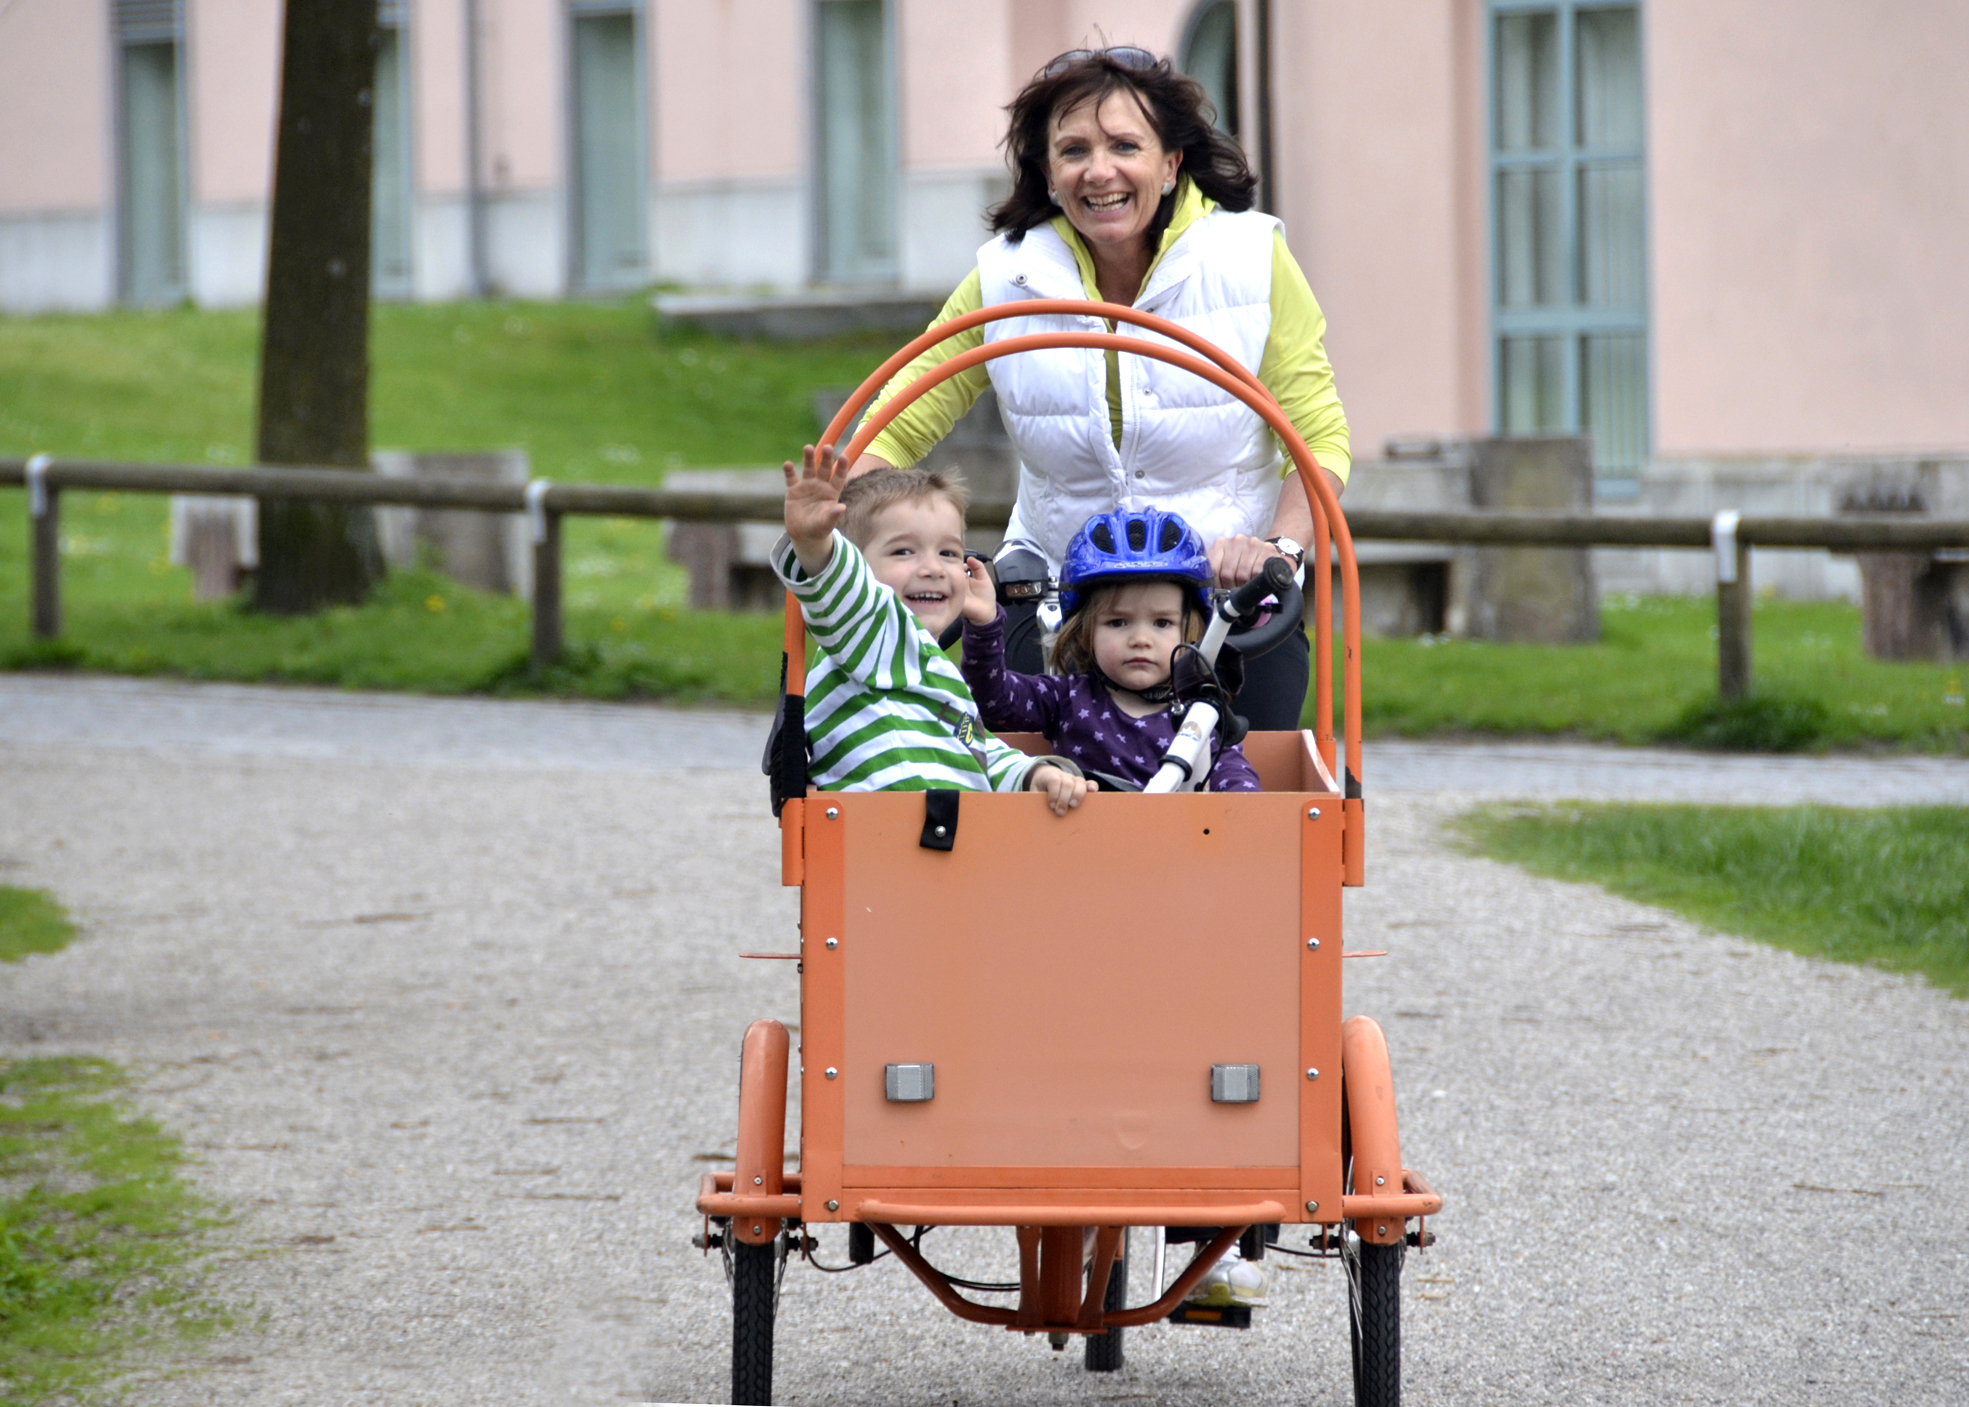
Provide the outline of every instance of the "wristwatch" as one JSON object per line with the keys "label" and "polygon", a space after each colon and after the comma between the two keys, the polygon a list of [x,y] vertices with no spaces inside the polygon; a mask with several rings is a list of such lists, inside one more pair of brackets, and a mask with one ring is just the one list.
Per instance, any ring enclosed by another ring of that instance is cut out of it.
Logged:
{"label": "wristwatch", "polygon": [[1271,545],[1275,547],[1280,553],[1293,559],[1296,566],[1303,565],[1307,551],[1296,539],[1282,535],[1265,540]]}

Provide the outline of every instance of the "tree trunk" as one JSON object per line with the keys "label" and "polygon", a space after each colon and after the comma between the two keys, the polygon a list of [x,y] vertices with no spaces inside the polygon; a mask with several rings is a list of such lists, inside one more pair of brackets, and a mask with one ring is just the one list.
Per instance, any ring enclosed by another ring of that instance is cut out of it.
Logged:
{"label": "tree trunk", "polygon": [[[378,23],[378,0],[287,0],[260,384],[258,458],[261,463],[368,467],[367,384],[374,70]],[[259,512],[259,561],[254,597],[258,609],[290,615],[363,600],[382,571],[372,512],[367,508],[300,502],[262,501]]]}

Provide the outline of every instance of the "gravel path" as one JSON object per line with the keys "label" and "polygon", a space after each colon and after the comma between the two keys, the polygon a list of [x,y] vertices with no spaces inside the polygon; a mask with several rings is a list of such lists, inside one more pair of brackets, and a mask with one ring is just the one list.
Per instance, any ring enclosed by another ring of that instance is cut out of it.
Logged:
{"label": "gravel path", "polygon": [[[755,771],[757,720],[719,715],[0,679],[0,880],[52,888],[85,925],[69,951],[8,969],[0,986],[0,1050],[100,1052],[136,1070],[145,1100],[194,1146],[200,1183],[240,1213],[217,1283],[256,1327],[136,1386],[144,1403],[723,1401],[728,1316],[721,1273],[688,1247],[696,1175],[732,1145],[732,1052],[747,1019],[795,1014],[793,974],[735,953],[791,936],[796,896],[775,886],[777,842]],[[1348,1003],[1389,1027],[1408,1155],[1451,1199],[1434,1252],[1409,1259],[1407,1372],[1413,1402],[1959,1402],[1969,1375],[1969,1006],[1897,977],[1809,961],[1700,930],[1655,910],[1454,853],[1439,825],[1478,792],[1402,791],[1386,763],[1375,795],[1369,888],[1348,894],[1349,946],[1392,950],[1350,965]],[[1160,1328],[1131,1334],[1128,1368],[1104,1379],[1017,1337],[957,1323],[889,1262],[848,1277],[791,1270],[781,1324],[781,1399],[793,1403],[1346,1401],[1345,1301],[1333,1267],[1285,1268],[1256,1333]],[[1004,1274],[1004,1246],[978,1233],[934,1233],[948,1263]],[[1418,780],[1454,761],[1420,754]]]}

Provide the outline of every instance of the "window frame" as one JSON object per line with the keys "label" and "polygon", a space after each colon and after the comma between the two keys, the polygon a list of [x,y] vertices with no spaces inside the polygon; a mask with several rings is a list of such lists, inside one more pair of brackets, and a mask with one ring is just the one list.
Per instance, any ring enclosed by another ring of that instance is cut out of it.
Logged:
{"label": "window frame", "polygon": [[809,0],[803,8],[807,25],[807,67],[808,172],[809,278],[814,285],[843,288],[881,288],[901,286],[905,276],[906,255],[904,233],[907,224],[905,166],[902,150],[902,84],[899,69],[898,0],[882,0],[883,81],[886,87],[887,148],[891,252],[886,265],[872,265],[858,272],[839,268],[829,229],[826,117],[819,102],[823,88],[823,8],[835,0]]}
{"label": "window frame", "polygon": [[[409,0],[382,0],[378,8],[378,30],[395,32],[398,64],[396,92],[401,164],[397,191],[402,205],[405,242],[403,273],[400,278],[382,278],[374,255],[375,219],[372,211],[371,297],[378,301],[413,301],[417,294],[418,184],[413,39]],[[372,163],[377,145],[372,131]],[[372,99],[372,114],[381,106]]]}
{"label": "window frame", "polygon": [[[111,53],[113,144],[112,243],[108,252],[112,262],[116,303],[126,307],[166,307],[193,296],[193,250],[191,208],[190,102],[185,0],[165,0],[165,4],[136,5],[110,0],[108,35]],[[129,193],[129,125],[126,65],[130,48],[168,42],[171,46],[175,93],[176,201],[178,256],[175,282],[158,289],[153,297],[141,297],[133,286],[130,247],[132,235]],[[155,15],[141,13],[162,8],[170,9],[169,25],[158,25]]]}
{"label": "window frame", "polygon": [[[1486,0],[1484,39],[1486,282],[1490,321],[1487,351],[1491,384],[1491,421],[1495,433],[1505,434],[1506,400],[1503,345],[1506,339],[1564,338],[1561,429],[1517,433],[1590,433],[1583,424],[1585,338],[1595,335],[1639,335],[1643,370],[1641,464],[1607,469],[1595,448],[1595,475],[1619,493],[1651,456],[1655,442],[1652,307],[1651,199],[1647,153],[1648,90],[1645,3],[1641,0]],[[1552,171],[1560,178],[1563,265],[1568,283],[1566,302],[1543,306],[1507,306],[1504,301],[1499,192],[1501,174],[1511,171]],[[1633,163],[1640,180],[1639,293],[1633,307],[1589,305],[1582,300],[1580,178],[1582,170],[1613,163]],[[1579,143],[1577,18],[1582,12],[1633,10],[1638,33],[1638,140],[1630,147],[1585,147]],[[1498,21],[1511,15],[1554,15],[1559,59],[1556,103],[1560,116],[1559,143],[1553,147],[1513,152],[1499,150]]]}
{"label": "window frame", "polygon": [[[649,17],[643,0],[566,0],[562,6],[564,161],[565,282],[568,289],[578,295],[618,293],[645,285],[655,266],[650,205],[651,174]],[[587,234],[583,209],[585,188],[581,180],[580,81],[576,31],[581,17],[626,16],[630,20],[635,72],[635,188],[632,197],[642,261],[635,274],[597,277],[585,265],[584,244]]]}

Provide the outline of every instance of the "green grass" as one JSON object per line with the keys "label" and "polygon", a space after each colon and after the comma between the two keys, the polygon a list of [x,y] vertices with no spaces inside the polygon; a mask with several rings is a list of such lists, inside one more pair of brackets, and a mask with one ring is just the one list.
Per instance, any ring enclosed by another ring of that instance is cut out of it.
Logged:
{"label": "green grass", "polygon": [[[666,559],[656,524],[575,518],[566,527],[567,666],[538,681],[526,677],[524,609],[421,572],[399,575],[368,606],[301,621],[266,621],[230,606],[191,603],[189,573],[167,563],[166,500],[146,495],[67,494],[63,503],[65,639],[54,651],[31,644],[26,628],[25,495],[0,491],[0,667],[67,665],[118,672],[426,690],[566,693],[769,705],[777,676],[777,630],[766,618],[686,612],[684,571]],[[656,484],[668,467],[777,463],[815,433],[810,397],[818,387],[855,383],[894,346],[887,336],[805,345],[750,343],[658,328],[639,298],[612,303],[379,305],[373,321],[372,442],[422,450],[524,446],[537,473],[563,480]],[[1840,603],[1757,602],[1754,647],[1759,696],[1746,708],[1715,707],[1714,603],[1706,599],[1610,597],[1603,604],[1604,639],[1585,647],[1502,646],[1451,640],[1364,641],[1365,721],[1370,734],[1576,736],[1636,744],[1668,740],[1737,748],[1883,747],[1969,751],[1963,667],[1870,662],[1860,653],[1858,611]],[[186,311],[0,319],[0,452],[237,464],[250,458],[257,325],[254,313]]]}
{"label": "green grass", "polygon": [[1590,881],[1631,899],[1673,910],[1707,926],[1771,943],[1802,954],[1921,975],[1959,997],[1969,996],[1969,808],[1840,809],[1617,804],[1563,804],[1539,808],[1492,807],[1469,814],[1458,825],[1477,851],[1553,878]]}
{"label": "green grass", "polygon": [[105,1061],[73,1058],[0,1062],[0,1401],[25,1404],[54,1398],[73,1402],[75,1392],[113,1376],[142,1344],[202,1338],[228,1322],[226,1314],[200,1297],[196,1261],[215,1216],[178,1175],[184,1157],[179,1143],[150,1120],[133,1114],[118,1096],[123,1075]]}
{"label": "green grass", "polygon": [[[430,573],[398,573],[368,606],[295,622],[260,618],[228,604],[191,603],[189,572],[169,565],[167,500],[148,495],[68,494],[63,499],[64,640],[55,648],[33,645],[25,628],[25,496],[0,492],[0,667],[56,666],[213,679],[272,680],[429,691],[549,692],[769,705],[777,682],[777,628],[768,618],[685,612],[686,574],[666,558],[655,523],[574,518],[565,527],[567,663],[539,681],[526,676],[527,616],[521,603],[472,592]],[[799,345],[751,343],[656,327],[644,302],[378,306],[373,322],[372,442],[412,449],[526,448],[536,473],[568,481],[658,484],[670,466],[773,464],[814,437],[813,391],[858,381],[893,348],[885,337]],[[237,465],[250,459],[257,321],[251,312],[178,311],[0,320],[0,452]]]}
{"label": "green grass", "polygon": [[1836,747],[1896,747],[1947,752],[1969,751],[1969,710],[1964,707],[1965,666],[1885,663],[1866,658],[1861,648],[1859,611],[1846,603],[1758,599],[1754,613],[1755,696],[1749,708],[1717,709],[1713,599],[1610,596],[1602,601],[1602,640],[1586,646],[1502,645],[1436,638],[1364,640],[1362,648],[1364,726],[1368,734],[1429,735],[1574,736],[1632,744],[1667,741],[1761,750]]}
{"label": "green grass", "polygon": [[75,937],[75,928],[59,905],[44,891],[0,886],[0,962],[17,962],[29,954],[47,954],[59,951]]}

